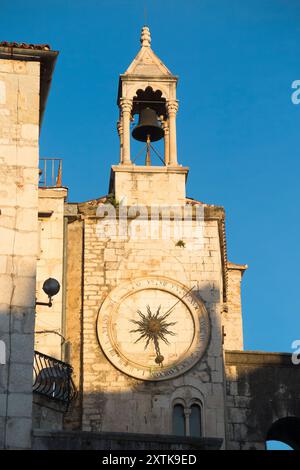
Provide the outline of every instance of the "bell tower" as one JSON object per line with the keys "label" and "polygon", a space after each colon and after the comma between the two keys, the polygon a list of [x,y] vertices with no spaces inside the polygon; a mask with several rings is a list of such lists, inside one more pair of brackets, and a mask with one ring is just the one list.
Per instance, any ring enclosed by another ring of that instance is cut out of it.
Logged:
{"label": "bell tower", "polygon": [[[158,435],[162,440],[170,435],[178,438],[182,446],[182,437],[210,438],[220,446],[225,437],[225,396],[223,358],[223,315],[226,284],[225,273],[226,259],[223,209],[186,198],[185,188],[188,168],[181,165],[181,158],[177,154],[176,131],[177,100],[176,93],[177,80],[150,48],[151,41],[149,27],[143,27],[141,37],[141,49],[124,74],[120,76],[118,99],[119,115],[120,161],[112,166],[110,193],[115,196],[116,201],[107,198],[79,205],[82,232],[69,259],[79,259],[79,245],[82,251],[78,278],[83,288],[76,289],[83,298],[78,307],[82,319],[78,323],[82,329],[82,355],[78,361],[82,370],[82,431],[124,433],[132,443],[138,434]],[[154,154],[158,140],[162,142],[161,160]],[[144,153],[144,159],[135,156],[136,148]],[[120,203],[115,210],[111,210],[110,201]],[[68,313],[73,318],[73,302]],[[133,138],[138,142],[133,147]],[[70,267],[73,276],[73,263]]]}
{"label": "bell tower", "polygon": [[[113,165],[111,170],[110,193],[114,194],[117,201],[126,200],[126,205],[137,204],[162,204],[185,205],[185,186],[188,172],[188,168],[178,164],[176,126],[176,118],[178,107],[176,92],[178,77],[174,76],[151,49],[151,37],[149,27],[143,26],[141,34],[141,49],[124,74],[120,75],[118,96],[119,118],[117,125],[120,144],[120,160],[118,165]],[[131,154],[131,138],[144,143],[146,156],[144,165],[137,165]],[[152,165],[151,152],[153,148],[152,143],[161,139],[164,139],[164,155],[160,157],[161,165]],[[138,121],[131,134],[130,125],[138,116]]]}

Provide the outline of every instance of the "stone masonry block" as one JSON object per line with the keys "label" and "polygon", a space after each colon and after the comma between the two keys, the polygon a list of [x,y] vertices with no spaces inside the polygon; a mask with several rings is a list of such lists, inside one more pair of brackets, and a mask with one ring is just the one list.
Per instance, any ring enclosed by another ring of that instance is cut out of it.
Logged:
{"label": "stone masonry block", "polygon": [[31,436],[32,422],[31,418],[12,417],[8,419],[7,432],[7,438],[6,440],[7,448],[12,449],[27,449],[31,447]]}
{"label": "stone masonry block", "polygon": [[11,393],[8,397],[8,415],[12,417],[26,417],[31,418],[32,408],[32,394],[16,393]]}
{"label": "stone masonry block", "polygon": [[33,232],[17,232],[15,238],[15,253],[16,255],[27,256],[36,256],[37,254],[37,233]]}
{"label": "stone masonry block", "polygon": [[11,357],[12,361],[22,363],[26,363],[31,365],[33,360],[33,334],[23,334],[13,333],[11,336]]}
{"label": "stone masonry block", "polygon": [[2,417],[6,416],[6,409],[7,399],[8,395],[5,393],[1,393],[0,396],[0,417]]}
{"label": "stone masonry block", "polygon": [[[8,255],[12,254],[13,250],[14,238],[15,235],[13,230],[12,229],[4,228],[0,226],[0,241],[1,239],[0,248],[0,255]],[[0,192],[1,194],[1,189]]]}
{"label": "stone masonry block", "polygon": [[[23,393],[32,393],[32,371],[33,369],[32,364],[25,364],[11,363],[10,384],[9,388],[10,392]],[[33,355],[33,348],[32,353]]]}
{"label": "stone masonry block", "polygon": [[14,306],[25,307],[33,307],[35,303],[35,291],[36,281],[35,277],[24,277],[20,276],[14,279],[14,290],[12,299],[12,303]]}
{"label": "stone masonry block", "polygon": [[39,130],[39,126],[35,124],[23,124],[22,127],[21,134],[23,139],[36,141],[38,140]]}
{"label": "stone masonry block", "polygon": [[0,291],[0,305],[3,304],[9,305],[11,301],[13,289],[13,280],[11,276],[7,274],[2,274],[0,277],[1,288]]}

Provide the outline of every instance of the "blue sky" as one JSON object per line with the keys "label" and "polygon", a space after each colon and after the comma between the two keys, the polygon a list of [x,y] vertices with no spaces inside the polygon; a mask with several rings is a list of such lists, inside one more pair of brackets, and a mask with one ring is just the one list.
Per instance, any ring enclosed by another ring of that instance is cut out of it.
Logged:
{"label": "blue sky", "polygon": [[[179,74],[178,96],[180,103],[178,118],[178,146],[180,163],[190,166],[188,196],[226,207],[228,250],[230,261],[249,264],[243,283],[243,304],[245,348],[272,351],[291,351],[291,342],[300,337],[299,267],[300,263],[299,237],[300,223],[298,206],[300,193],[299,178],[299,147],[300,107],[291,103],[292,82],[300,78],[299,46],[300,40],[300,2],[296,0],[147,0],[148,22],[151,28],[153,49],[174,74]],[[118,75],[124,71],[139,50],[140,30],[144,23],[144,2],[140,0],[63,0],[39,1],[1,0],[0,40],[47,43],[60,52],[42,129],[40,155],[46,157],[62,157],[64,161],[63,181],[70,189],[70,201],[80,201],[94,198],[107,193],[110,165],[118,161],[118,140],[116,131]]]}

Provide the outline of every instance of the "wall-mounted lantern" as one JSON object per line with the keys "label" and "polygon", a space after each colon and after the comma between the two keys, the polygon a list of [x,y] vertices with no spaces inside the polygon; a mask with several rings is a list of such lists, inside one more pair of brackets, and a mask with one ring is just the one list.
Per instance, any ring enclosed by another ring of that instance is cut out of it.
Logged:
{"label": "wall-mounted lantern", "polygon": [[48,296],[49,300],[48,302],[40,302],[36,301],[36,305],[42,305],[50,307],[52,307],[52,297],[56,295],[59,291],[60,289],[60,285],[58,281],[56,279],[52,278],[48,278],[44,283],[42,289],[43,287],[43,290],[46,294]]}

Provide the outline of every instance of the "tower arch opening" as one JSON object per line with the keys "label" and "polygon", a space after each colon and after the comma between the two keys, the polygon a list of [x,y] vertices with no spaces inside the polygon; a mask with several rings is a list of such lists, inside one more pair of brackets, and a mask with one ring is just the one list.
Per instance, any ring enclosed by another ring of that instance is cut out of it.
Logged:
{"label": "tower arch opening", "polygon": [[150,86],[147,86],[144,90],[139,88],[136,92],[135,97],[134,95],[133,100],[132,115],[139,114],[142,107],[149,107],[154,110],[158,116],[166,116],[166,99],[162,96],[163,92],[159,89],[155,90]]}
{"label": "tower arch opening", "polygon": [[[150,167],[151,163],[150,153],[157,158],[155,158],[155,165],[161,163],[165,166],[166,162],[164,156],[164,145],[161,140],[162,139],[166,140],[166,133],[168,125],[167,120],[167,116],[166,99],[162,97],[162,91],[159,89],[154,90],[151,86],[146,86],[145,89],[140,88],[137,90],[132,102],[132,136],[134,140],[146,143],[147,152],[146,155],[146,165]],[[152,147],[152,142],[155,142],[157,148]],[[135,117],[137,115],[138,117],[138,123]],[[135,145],[133,141],[133,149]],[[136,151],[140,147],[136,147]],[[149,152],[151,148],[153,152]],[[137,157],[134,160],[136,163]],[[136,154],[139,155],[140,151]]]}
{"label": "tower arch opening", "polygon": [[300,418],[296,417],[286,417],[276,420],[271,426],[267,434],[266,439],[267,447],[268,449],[268,441],[276,441],[285,444],[289,446],[294,450],[300,450]]}

